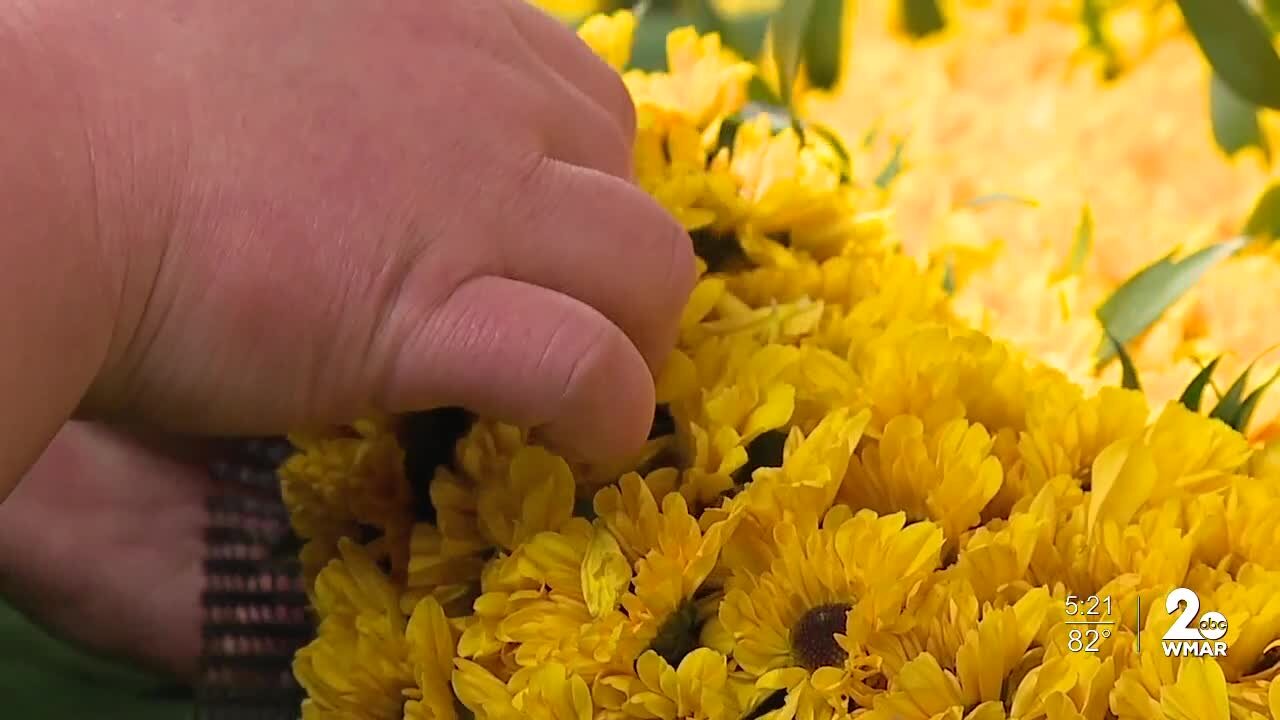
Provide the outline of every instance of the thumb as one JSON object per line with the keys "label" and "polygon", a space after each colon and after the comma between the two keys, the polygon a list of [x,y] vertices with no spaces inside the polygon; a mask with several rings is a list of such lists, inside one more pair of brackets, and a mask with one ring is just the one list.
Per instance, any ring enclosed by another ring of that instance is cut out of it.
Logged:
{"label": "thumb", "polygon": [[411,308],[398,309],[388,326],[387,346],[393,348],[391,367],[380,404],[393,412],[443,405],[461,405],[480,414],[538,429],[550,444],[580,460],[611,460],[635,452],[646,439],[654,413],[654,381],[645,360],[623,331],[592,307],[570,297],[542,287],[510,279],[486,276],[465,281],[422,322],[415,322]]}

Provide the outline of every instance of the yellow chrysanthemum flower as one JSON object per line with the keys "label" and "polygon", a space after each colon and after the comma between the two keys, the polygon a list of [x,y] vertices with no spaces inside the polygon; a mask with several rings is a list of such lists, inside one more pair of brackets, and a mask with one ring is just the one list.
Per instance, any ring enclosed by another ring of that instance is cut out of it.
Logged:
{"label": "yellow chrysanthemum flower", "polygon": [[593,707],[588,686],[583,679],[569,672],[564,666],[553,663],[520,671],[504,684],[478,664],[459,659],[453,681],[453,687],[462,704],[479,720],[593,720]]}
{"label": "yellow chrysanthemum flower", "polygon": [[[483,594],[475,601],[473,618],[460,637],[458,654],[498,671],[504,679],[517,672],[555,662],[577,675],[593,679],[602,673],[622,672],[646,647],[647,641],[636,634],[637,623],[628,618],[618,603],[621,594],[619,586],[611,602],[600,602],[601,589],[584,587],[583,564],[588,562],[597,533],[585,519],[574,519],[559,532],[543,532],[521,546],[513,557],[496,561],[482,581]],[[588,581],[608,582],[592,575]]]}
{"label": "yellow chrysanthemum flower", "polygon": [[[706,583],[719,559],[722,548],[737,527],[739,516],[731,513],[702,529],[679,493],[669,493],[663,498],[660,510],[649,486],[631,474],[620,481],[619,492],[608,488],[597,494],[596,509],[601,521],[624,544],[616,550],[618,571],[613,600],[622,604],[629,619],[636,624],[633,633],[662,655],[678,659],[696,644],[698,626],[705,612],[695,601],[697,592],[708,589]],[[584,577],[584,586],[591,587],[608,576],[598,572],[594,578]],[[635,587],[624,594],[628,582]]]}
{"label": "yellow chrysanthemum flower", "polygon": [[639,185],[691,231],[710,226],[722,216],[736,214],[739,202],[736,197],[737,188],[734,179],[722,170],[708,167],[711,155],[702,130],[693,120],[681,117],[666,118],[661,125],[649,118],[656,112],[650,106],[642,105],[638,109],[640,124],[634,152],[635,174]]}
{"label": "yellow chrysanthemum flower", "polygon": [[[704,519],[717,517],[724,513],[744,512],[757,527],[763,536],[768,536],[767,528],[780,519],[793,521],[803,518],[817,520],[826,514],[836,500],[854,452],[862,437],[870,416],[865,410],[855,415],[845,410],[836,410],[825,416],[807,437],[798,427],[792,429],[783,446],[778,467],[760,467],[753,472],[746,490],[737,496],[722,509],[709,510],[703,514]],[[741,538],[737,543],[751,543],[751,538]]]}
{"label": "yellow chrysanthemum flower", "polygon": [[424,600],[407,616],[401,612],[395,586],[376,566],[372,558],[360,547],[345,539],[339,546],[340,555],[320,573],[316,588],[316,609],[322,618],[315,640],[298,652],[294,672],[309,696],[302,709],[305,719],[343,717],[358,720],[389,720],[408,716],[432,720],[455,720],[449,682],[454,654],[454,634],[439,604],[430,598]]}
{"label": "yellow chrysanthemum flower", "polygon": [[480,591],[480,578],[486,557],[495,551],[509,553],[539,532],[559,530],[573,517],[577,487],[569,463],[539,447],[524,445],[523,436],[510,427],[477,425],[459,445],[459,464],[466,479],[446,467],[438,468],[430,486],[431,502],[437,516],[437,524],[418,523],[409,534],[403,605],[411,608],[424,596],[431,595],[453,612],[467,607]]}
{"label": "yellow chrysanthemum flower", "polygon": [[706,128],[716,119],[737,112],[746,103],[748,82],[755,72],[751,64],[743,61],[723,46],[717,33],[701,36],[691,26],[672,31],[666,40],[667,73],[632,71],[625,74],[624,79],[638,107],[651,112],[649,121],[662,125],[670,118],[684,119],[698,128]]}
{"label": "yellow chrysanthemum flower", "polygon": [[750,684],[732,676],[727,657],[709,648],[698,648],[689,653],[674,667],[657,653],[648,651],[637,660],[635,676],[621,676],[605,679],[596,689],[598,704],[622,718],[635,718],[639,720],[739,720],[744,712],[743,699],[750,696]]}
{"label": "yellow chrysanthemum flower", "polygon": [[868,393],[873,415],[872,424],[873,433],[878,436],[893,418],[903,415],[918,417],[928,429],[936,428],[951,420],[965,417],[965,407],[961,397],[959,364],[962,359],[955,341],[957,330],[941,325],[908,325],[904,323],[887,328],[864,345],[851,347],[852,362],[859,371]]}
{"label": "yellow chrysanthemum flower", "polygon": [[981,616],[981,603],[968,573],[936,573],[908,598],[904,615],[910,619],[909,625],[871,633],[865,643],[868,653],[879,659],[881,671],[888,677],[896,677],[911,659],[927,654],[951,664],[969,632],[975,629]]}
{"label": "yellow chrysanthemum flower", "polygon": [[1088,399],[1078,386],[1062,383],[1046,387],[1032,398],[1028,412],[1027,429],[1020,434],[1017,450],[1017,467],[1009,474],[1016,493],[1023,495],[1038,492],[1050,479],[1062,475],[1077,478],[1086,489],[1091,486],[1090,469],[1102,449],[1114,442],[1140,436],[1148,425],[1149,408],[1141,393],[1114,388],[1104,388]]}
{"label": "yellow chrysanthemum flower", "polygon": [[903,515],[879,517],[867,510],[855,515],[836,509],[819,524],[782,522],[775,526],[768,554],[734,573],[726,585],[724,600],[707,638],[727,644],[721,649],[755,679],[757,688],[788,693],[781,717],[831,717],[846,711],[848,700],[865,701],[874,691],[875,664],[858,648],[872,631],[897,623],[907,596],[915,584],[937,566],[943,538],[940,529],[927,522],[906,527]]}
{"label": "yellow chrysanthemum flower", "polygon": [[290,440],[298,450],[279,470],[282,493],[291,511],[291,519],[295,530],[302,539],[333,537],[350,533],[355,524],[371,525],[385,532],[403,532],[411,522],[410,501],[412,494],[404,475],[404,453],[397,441],[393,422],[387,417],[373,417],[355,422],[347,428],[323,432],[299,432],[291,434]]}
{"label": "yellow chrysanthemum flower", "polygon": [[718,230],[724,231],[733,226],[748,226],[765,235],[786,231],[790,246],[820,259],[838,254],[848,238],[857,236],[858,196],[842,182],[841,171],[827,150],[826,141],[812,135],[802,136],[790,128],[775,133],[770,116],[760,115],[737,128],[732,147],[717,154],[711,169],[724,171],[736,180],[743,200],[745,217],[724,217]]}
{"label": "yellow chrysanthemum flower", "polygon": [[677,434],[684,444],[690,475],[689,480],[694,486],[692,500],[703,505],[733,486],[733,475],[748,463],[748,446],[763,434],[783,428],[791,421],[796,403],[796,387],[788,381],[801,357],[800,349],[779,345],[764,345],[747,335],[730,335],[707,339],[693,356],[686,388],[672,391],[669,408],[678,428],[688,432]]}
{"label": "yellow chrysanthemum flower", "polygon": [[868,445],[851,465],[839,496],[840,500],[855,508],[868,508],[883,514],[903,510],[913,520],[929,519],[938,523],[952,544],[965,532],[981,524],[983,510],[1000,489],[1003,475],[999,459],[991,455],[993,440],[982,426],[970,424],[962,419],[951,420],[926,436],[924,424],[912,415],[900,415],[887,423],[878,442]]}
{"label": "yellow chrysanthemum flower", "polygon": [[891,319],[940,320],[948,317],[945,307],[946,294],[940,283],[930,283],[911,259],[891,253],[875,243],[883,237],[883,217],[875,215],[862,215],[854,220],[858,225],[853,232],[869,236],[853,246],[865,251],[857,255],[843,255],[818,262],[798,255],[787,260],[744,270],[722,280],[737,297],[753,306],[765,306],[808,298],[839,306],[850,313],[849,321],[883,327]]}
{"label": "yellow chrysanthemum flower", "polygon": [[552,659],[590,679],[624,670],[649,646],[675,658],[683,655],[696,641],[699,612],[692,599],[714,568],[721,547],[736,523],[731,517],[702,531],[677,493],[667,493],[659,510],[649,486],[635,474],[622,479],[618,490],[606,487],[595,500],[600,519],[594,529],[581,519],[570,524],[560,533],[542,533],[519,547],[512,570],[486,578],[485,593],[475,602],[476,621],[464,631],[459,649],[464,658],[494,658],[508,654],[512,667],[532,667]]}
{"label": "yellow chrysanthemum flower", "polygon": [[874,698],[874,709],[864,717],[880,720],[925,720],[952,715],[970,720],[1005,719],[1006,692],[1010,691],[1007,680],[1023,661],[1033,641],[1038,639],[1052,606],[1048,593],[1041,590],[1028,593],[1011,607],[987,611],[957,650],[954,671],[944,669],[933,655],[927,653],[908,661],[890,681],[888,692]]}
{"label": "yellow chrysanthemum flower", "polygon": [[[1047,488],[1030,503],[1026,511],[1014,513],[1007,521],[1002,519],[994,520],[968,534],[961,542],[955,572],[964,579],[969,592],[976,592],[976,596],[985,601],[1012,587],[1025,585],[1034,576],[1032,563],[1042,541],[1048,545],[1052,536],[1052,518],[1046,516],[1046,509],[1054,509],[1052,488]],[[1046,547],[1040,554],[1042,563],[1046,556],[1053,557],[1053,552]],[[1056,562],[1053,567],[1055,571],[1061,569]],[[1060,579],[1052,576],[1047,582]]]}

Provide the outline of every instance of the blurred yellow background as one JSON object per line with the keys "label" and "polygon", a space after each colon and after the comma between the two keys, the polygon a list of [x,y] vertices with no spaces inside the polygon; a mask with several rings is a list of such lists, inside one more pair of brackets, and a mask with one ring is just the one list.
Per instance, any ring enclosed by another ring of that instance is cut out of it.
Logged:
{"label": "blurred yellow background", "polygon": [[[1172,3],[1136,2],[1109,22],[1123,62],[1122,73],[1111,83],[1102,78],[1100,56],[1087,50],[1077,2],[968,2],[951,4],[947,31],[915,42],[897,30],[896,1],[864,0],[850,19],[848,62],[841,86],[829,95],[812,98],[809,111],[853,143],[878,130],[869,164],[857,169],[865,180],[879,172],[895,141],[903,141],[905,164],[887,196],[904,244],[919,255],[953,253],[961,272],[973,274],[957,293],[957,306],[978,326],[1016,343],[1087,384],[1116,383],[1118,367],[1093,378],[1092,357],[1102,338],[1093,310],[1118,285],[1141,268],[1178,248],[1192,249],[1236,235],[1258,197],[1278,176],[1255,149],[1228,159],[1214,143],[1208,107],[1210,71]],[[1145,389],[1157,401],[1176,398],[1204,361],[1227,352],[1216,378],[1223,390],[1243,367],[1280,343],[1280,320],[1270,312],[1280,285],[1280,253],[1240,255],[1219,265],[1131,350]],[[1081,278],[1055,282],[1053,275],[1068,257],[1085,205],[1091,209],[1095,227],[1093,249]],[[1280,436],[1280,393],[1272,393],[1250,426],[1254,438]],[[1260,382],[1278,364],[1280,353],[1269,352],[1254,373]],[[1276,113],[1263,116],[1273,148],[1280,135]],[[1035,206],[1007,199],[968,205],[996,193],[1034,201]]]}

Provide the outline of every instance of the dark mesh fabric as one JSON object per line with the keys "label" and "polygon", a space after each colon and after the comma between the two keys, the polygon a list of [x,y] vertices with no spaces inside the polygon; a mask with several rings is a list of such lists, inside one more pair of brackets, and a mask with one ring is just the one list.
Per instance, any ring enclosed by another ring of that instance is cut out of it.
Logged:
{"label": "dark mesh fabric", "polygon": [[285,441],[256,439],[231,443],[222,457],[210,469],[227,490],[209,500],[210,524],[207,530],[206,586],[203,598],[204,615],[202,673],[197,692],[196,720],[297,720],[303,694],[291,674],[292,655],[309,640],[313,632],[297,558],[300,543],[290,529],[275,471],[291,450]]}

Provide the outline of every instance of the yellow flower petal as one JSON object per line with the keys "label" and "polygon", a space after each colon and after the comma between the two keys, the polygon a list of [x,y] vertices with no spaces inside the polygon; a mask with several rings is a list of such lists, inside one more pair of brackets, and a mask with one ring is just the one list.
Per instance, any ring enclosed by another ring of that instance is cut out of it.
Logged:
{"label": "yellow flower petal", "polygon": [[630,60],[636,25],[636,19],[633,13],[627,10],[621,10],[609,15],[592,15],[578,29],[578,35],[589,47],[609,65],[620,72]]}
{"label": "yellow flower petal", "polygon": [[1230,709],[1226,683],[1222,669],[1215,661],[1206,659],[1193,659],[1184,661],[1178,673],[1177,680],[1172,686],[1164,689],[1160,704],[1161,710],[1167,720],[1230,720]]}
{"label": "yellow flower petal", "polygon": [[673,350],[669,355],[658,376],[655,385],[656,403],[661,404],[666,404],[680,398],[688,397],[696,393],[698,388],[697,368],[693,360],[686,354],[679,350]]}
{"label": "yellow flower petal", "polygon": [[1121,526],[1126,525],[1138,510],[1148,499],[1156,486],[1158,474],[1154,458],[1145,446],[1135,441],[1123,440],[1110,445],[1100,453],[1092,468],[1092,492],[1090,500],[1087,523],[1088,531],[1092,534],[1101,524],[1110,523]]}
{"label": "yellow flower petal", "polygon": [[540,532],[557,529],[572,517],[575,491],[573,475],[567,463],[562,459],[540,448],[528,447],[520,450],[512,460],[510,472],[515,486],[527,489],[513,543],[518,544]]}
{"label": "yellow flower petal", "polygon": [[582,586],[586,605],[594,616],[599,617],[617,607],[619,599],[632,580],[631,565],[623,554],[614,536],[606,528],[597,526],[593,533],[581,566]]}

